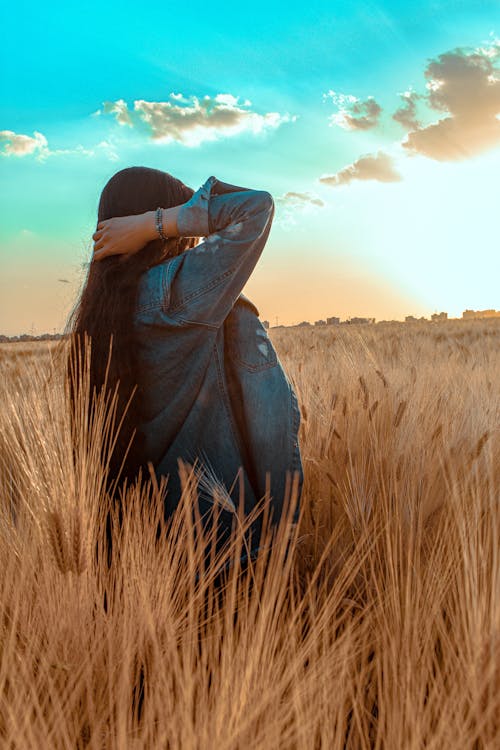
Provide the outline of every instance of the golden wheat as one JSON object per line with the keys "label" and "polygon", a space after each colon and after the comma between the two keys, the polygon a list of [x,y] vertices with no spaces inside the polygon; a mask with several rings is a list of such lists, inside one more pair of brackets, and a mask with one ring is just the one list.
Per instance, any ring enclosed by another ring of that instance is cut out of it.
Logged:
{"label": "golden wheat", "polygon": [[[181,468],[183,495],[177,512],[167,528],[160,513],[168,482],[129,486],[122,493],[123,519],[107,497],[99,455],[113,444],[113,401],[96,403],[92,425],[85,422],[86,403],[82,403],[76,452],[71,444],[58,347],[46,344],[1,345],[0,482],[0,746],[12,748],[154,748],[216,750],[386,748],[468,748],[494,750],[500,742],[500,322],[485,320],[367,326],[275,329],[269,332],[298,394],[302,412],[301,437],[305,477],[300,524],[292,531],[286,524],[244,575],[238,566],[249,524],[212,477],[185,463]],[[230,546],[220,552],[196,512],[198,491],[213,489],[214,511],[226,506],[237,518]],[[103,527],[109,513],[114,547],[111,568],[106,561]],[[294,487],[288,487],[293,512]]]}

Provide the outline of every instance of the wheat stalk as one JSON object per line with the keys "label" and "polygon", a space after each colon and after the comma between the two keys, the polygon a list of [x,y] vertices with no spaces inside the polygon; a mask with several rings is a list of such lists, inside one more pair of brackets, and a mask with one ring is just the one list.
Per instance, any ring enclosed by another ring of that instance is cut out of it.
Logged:
{"label": "wheat stalk", "polygon": [[65,574],[70,571],[72,566],[66,536],[60,511],[56,510],[48,512],[48,533],[54,559],[61,573]]}
{"label": "wheat stalk", "polygon": [[394,419],[393,423],[395,428],[398,428],[401,422],[403,416],[405,412],[407,405],[407,401],[401,401],[398,406]]}

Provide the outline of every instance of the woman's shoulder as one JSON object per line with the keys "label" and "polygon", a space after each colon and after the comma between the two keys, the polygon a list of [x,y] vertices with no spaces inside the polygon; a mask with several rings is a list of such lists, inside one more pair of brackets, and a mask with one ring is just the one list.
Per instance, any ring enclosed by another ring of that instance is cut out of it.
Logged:
{"label": "woman's shoulder", "polygon": [[259,311],[254,303],[247,297],[241,292],[235,303],[234,307],[238,306],[242,306],[249,309],[258,317],[259,315]]}

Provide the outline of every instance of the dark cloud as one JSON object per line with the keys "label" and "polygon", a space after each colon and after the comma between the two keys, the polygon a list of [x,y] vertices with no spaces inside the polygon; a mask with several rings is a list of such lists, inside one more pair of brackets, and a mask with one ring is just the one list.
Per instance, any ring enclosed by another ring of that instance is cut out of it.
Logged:
{"label": "dark cloud", "polygon": [[395,168],[392,157],[380,150],[376,155],[365,155],[361,157],[353,163],[345,167],[335,174],[325,175],[319,178],[322,183],[334,187],[348,184],[355,180],[373,180],[386,183],[391,182],[397,182],[402,180],[402,178]]}

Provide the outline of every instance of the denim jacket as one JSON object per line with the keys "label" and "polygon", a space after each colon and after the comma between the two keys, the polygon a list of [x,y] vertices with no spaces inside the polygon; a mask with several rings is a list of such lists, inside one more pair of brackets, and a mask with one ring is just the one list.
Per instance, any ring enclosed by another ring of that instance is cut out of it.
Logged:
{"label": "denim jacket", "polygon": [[[257,308],[241,291],[257,263],[269,234],[274,214],[274,202],[270,193],[223,183],[212,175],[179,210],[177,224],[180,236],[203,237],[202,243],[148,270],[140,280],[135,322],[140,383],[145,395],[145,421],[140,427],[157,476],[168,476],[165,513],[168,518],[180,499],[179,459],[198,467],[209,483],[199,480],[199,503],[202,514],[215,502],[207,484],[216,482],[226,499],[219,519],[230,528],[233,503],[236,509],[243,491],[245,514],[266,494],[266,474],[273,522],[278,522],[282,511],[286,485],[297,473],[301,494],[303,473],[298,436],[300,416],[296,395],[262,323]],[[293,521],[299,517],[298,504]]]}

